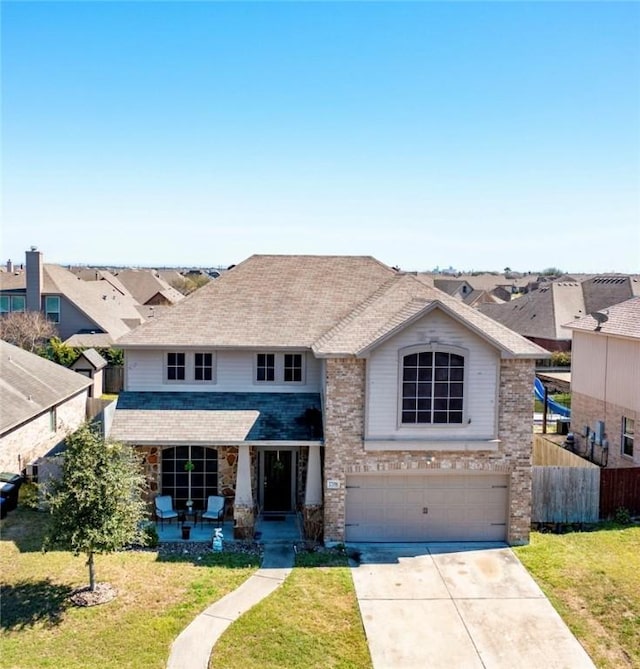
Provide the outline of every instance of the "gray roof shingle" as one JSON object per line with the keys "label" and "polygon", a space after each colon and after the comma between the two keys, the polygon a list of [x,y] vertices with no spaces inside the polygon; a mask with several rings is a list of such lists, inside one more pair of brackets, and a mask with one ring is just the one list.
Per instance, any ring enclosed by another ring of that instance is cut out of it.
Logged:
{"label": "gray roof shingle", "polygon": [[609,307],[601,311],[607,316],[607,320],[598,326],[598,321],[590,314],[574,321],[566,323],[565,328],[572,330],[589,331],[596,331],[606,335],[610,335],[640,339],[640,297],[634,297],[621,303]]}
{"label": "gray roof shingle", "polygon": [[323,256],[282,256],[254,255],[175,305],[171,310],[121,338],[117,345],[124,347],[182,346],[241,347],[308,347],[322,334],[369,296],[385,281],[395,274],[394,270],[369,257]]}
{"label": "gray roof shingle", "polygon": [[0,340],[0,429],[3,433],[29,420],[79,393],[92,384],[90,379],[57,364]]}
{"label": "gray roof shingle", "polygon": [[313,393],[218,393],[196,392],[125,392],[120,394],[110,437],[136,444],[155,443],[178,444],[187,443],[228,444],[250,441],[318,441],[322,439],[322,430],[320,422],[320,395]]}

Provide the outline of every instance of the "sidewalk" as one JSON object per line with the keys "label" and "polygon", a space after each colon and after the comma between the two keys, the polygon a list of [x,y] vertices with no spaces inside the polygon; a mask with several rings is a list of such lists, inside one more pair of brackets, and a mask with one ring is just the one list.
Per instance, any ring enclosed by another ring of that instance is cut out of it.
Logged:
{"label": "sidewalk", "polygon": [[290,574],[294,561],[294,552],[292,543],[266,544],[261,568],[238,588],[210,606],[198,616],[190,624],[174,641],[166,669],[208,669],[212,648],[218,639],[230,624],[260,601],[278,588]]}

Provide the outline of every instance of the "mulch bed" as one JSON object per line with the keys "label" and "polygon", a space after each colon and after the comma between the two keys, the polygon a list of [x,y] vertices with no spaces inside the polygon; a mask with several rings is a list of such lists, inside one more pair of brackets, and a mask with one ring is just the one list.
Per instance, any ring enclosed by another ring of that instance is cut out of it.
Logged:
{"label": "mulch bed", "polygon": [[94,591],[90,591],[90,586],[86,586],[75,590],[69,597],[69,598],[74,605],[82,607],[88,607],[106,603],[114,599],[118,594],[117,589],[108,583],[97,583]]}

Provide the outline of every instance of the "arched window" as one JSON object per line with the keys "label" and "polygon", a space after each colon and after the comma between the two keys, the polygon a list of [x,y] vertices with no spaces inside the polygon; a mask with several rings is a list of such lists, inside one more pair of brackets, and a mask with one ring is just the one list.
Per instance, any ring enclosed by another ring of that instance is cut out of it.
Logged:
{"label": "arched window", "polygon": [[450,349],[415,350],[401,356],[402,365],[401,402],[401,424],[406,425],[441,424],[463,424],[464,406],[465,356],[463,351]]}
{"label": "arched window", "polygon": [[175,508],[180,510],[185,508],[188,499],[193,500],[195,509],[205,509],[208,496],[218,494],[218,470],[217,449],[200,446],[179,446],[162,450],[162,494],[173,495]]}

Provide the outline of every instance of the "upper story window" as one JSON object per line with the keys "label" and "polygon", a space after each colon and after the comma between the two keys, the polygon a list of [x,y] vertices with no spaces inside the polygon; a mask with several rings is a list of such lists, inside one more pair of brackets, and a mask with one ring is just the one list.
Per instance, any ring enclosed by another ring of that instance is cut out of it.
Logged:
{"label": "upper story window", "polygon": [[4,314],[14,312],[25,312],[26,300],[24,295],[2,295],[0,298],[0,314]]}
{"label": "upper story window", "polygon": [[258,383],[304,383],[304,355],[301,353],[257,353],[255,360],[255,381]]}
{"label": "upper story window", "polygon": [[60,297],[56,296],[45,296],[45,315],[46,319],[52,322],[56,323],[60,323]]}
{"label": "upper story window", "polygon": [[256,368],[256,381],[261,382],[275,382],[275,354],[271,353],[257,353]]}
{"label": "upper story window", "polygon": [[630,457],[634,457],[634,420],[623,416],[622,421],[622,454]]}
{"label": "upper story window", "polygon": [[184,381],[186,377],[186,354],[182,352],[169,352],[167,355],[167,380],[172,381]]}
{"label": "upper story window", "polygon": [[213,353],[194,353],[194,380],[199,381],[213,381]]}
{"label": "upper story window", "polygon": [[302,382],[302,354],[284,354],[284,382]]}
{"label": "upper story window", "polygon": [[167,352],[165,362],[165,378],[167,382],[202,383],[215,383],[215,371],[216,357],[215,352],[185,352],[177,351],[175,352]]}
{"label": "upper story window", "polygon": [[420,350],[403,355],[401,359],[402,368],[401,399],[401,425],[451,424],[463,424],[464,405],[465,357],[461,351],[440,350]]}

